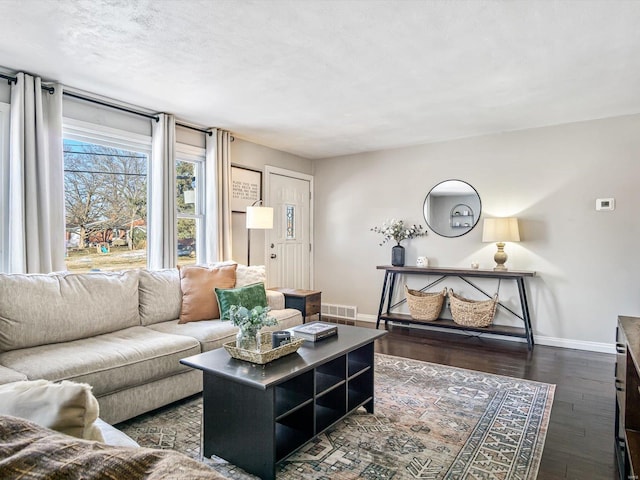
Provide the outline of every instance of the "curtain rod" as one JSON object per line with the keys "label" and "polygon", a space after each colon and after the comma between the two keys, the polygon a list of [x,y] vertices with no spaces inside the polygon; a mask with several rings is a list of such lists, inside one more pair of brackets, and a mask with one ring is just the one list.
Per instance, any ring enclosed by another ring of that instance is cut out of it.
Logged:
{"label": "curtain rod", "polygon": [[[152,115],[123,107],[76,94],[67,91],[63,91],[63,95],[104,106],[110,108],[145,117],[159,122],[159,117],[155,115]],[[5,75],[0,73],[0,78],[3,78],[7,80],[9,84],[17,82],[17,77]],[[51,94],[55,93],[55,88],[50,86],[41,85],[42,89],[47,91]]]}
{"label": "curtain rod", "polygon": [[188,125],[178,122],[176,122],[176,126],[178,126],[200,132],[209,136],[212,136],[213,132],[210,130],[206,130]]}
{"label": "curtain rod", "polygon": [[[63,95],[64,95],[88,102],[97,104],[118,110],[152,119],[158,122],[160,117],[119,106],[69,92],[63,90]],[[212,136],[213,132],[210,130],[206,130],[177,122],[175,124],[182,127],[200,132],[209,136]],[[9,84],[17,82],[17,77],[7,75],[0,73],[0,78],[3,78],[7,80]],[[52,94],[55,92],[54,87],[46,86],[44,85],[40,87]]]}
{"label": "curtain rod", "polygon": [[121,111],[145,117],[154,120],[157,122],[161,119],[157,115],[153,115],[123,107],[80,95],[74,93],[63,91],[63,95],[100,105]]}
{"label": "curtain rod", "polygon": [[0,78],[3,78],[7,80],[9,84],[14,83],[17,81],[17,78],[12,76],[10,76],[3,74],[0,73]]}
{"label": "curtain rod", "polygon": [[[17,83],[17,77],[5,75],[0,73],[0,78],[3,78],[7,80],[9,84],[16,83]],[[45,85],[41,85],[41,89],[47,91],[51,94],[55,93],[55,88],[50,86]]]}

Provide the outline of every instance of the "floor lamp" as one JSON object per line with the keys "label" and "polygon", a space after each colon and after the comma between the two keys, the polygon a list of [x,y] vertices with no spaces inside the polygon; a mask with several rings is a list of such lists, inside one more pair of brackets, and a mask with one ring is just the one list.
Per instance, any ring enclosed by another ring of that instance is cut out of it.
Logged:
{"label": "floor lamp", "polygon": [[251,229],[273,229],[273,208],[269,207],[259,206],[264,201],[258,200],[246,208],[246,217],[247,239],[248,250],[247,257],[247,265],[250,265],[250,247]]}

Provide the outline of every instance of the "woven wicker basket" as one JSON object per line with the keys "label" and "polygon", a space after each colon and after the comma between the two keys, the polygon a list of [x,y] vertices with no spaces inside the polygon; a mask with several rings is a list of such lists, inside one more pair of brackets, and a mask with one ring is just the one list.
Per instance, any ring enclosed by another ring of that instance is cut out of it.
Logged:
{"label": "woven wicker basket", "polygon": [[442,292],[436,292],[432,293],[409,289],[405,284],[405,294],[410,314],[413,319],[427,321],[433,321],[439,318],[447,291],[445,287]]}
{"label": "woven wicker basket", "polygon": [[449,291],[449,301],[452,317],[454,322],[463,326],[480,327],[487,327],[492,324],[496,309],[498,298],[496,293],[492,299],[483,301],[471,300],[456,294],[451,288]]}
{"label": "woven wicker basket", "polygon": [[275,348],[271,348],[271,332],[261,332],[261,343],[259,352],[247,350],[241,348],[237,348],[235,340],[231,342],[223,343],[224,347],[231,357],[257,364],[263,365],[289,354],[296,352],[304,343],[304,339],[300,339],[292,338],[290,343],[285,344]]}

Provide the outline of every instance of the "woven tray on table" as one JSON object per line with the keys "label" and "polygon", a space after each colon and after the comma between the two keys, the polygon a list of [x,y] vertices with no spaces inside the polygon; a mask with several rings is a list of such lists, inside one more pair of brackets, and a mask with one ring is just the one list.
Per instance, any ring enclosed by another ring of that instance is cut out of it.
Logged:
{"label": "woven tray on table", "polygon": [[304,339],[300,338],[292,338],[291,342],[272,349],[271,332],[261,332],[261,340],[260,351],[252,351],[236,347],[236,341],[224,343],[224,347],[231,357],[257,364],[263,365],[289,354],[296,352],[304,343]]}
{"label": "woven tray on table", "polygon": [[439,292],[430,293],[409,289],[405,284],[405,294],[410,314],[413,319],[427,321],[433,321],[439,318],[447,291],[446,288]]}
{"label": "woven tray on table", "polygon": [[480,327],[487,327],[492,324],[496,309],[498,300],[497,294],[491,299],[483,301],[471,300],[455,294],[451,288],[448,294],[451,313],[454,322],[463,326]]}

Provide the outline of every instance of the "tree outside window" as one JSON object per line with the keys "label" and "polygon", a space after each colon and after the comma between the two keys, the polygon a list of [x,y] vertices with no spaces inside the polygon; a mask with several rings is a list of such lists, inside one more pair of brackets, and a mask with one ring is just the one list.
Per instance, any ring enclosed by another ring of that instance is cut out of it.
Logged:
{"label": "tree outside window", "polygon": [[148,158],[146,154],[107,146],[65,139],[64,150],[66,229],[66,268],[71,271],[106,270],[118,270],[145,267],[147,262],[146,240],[147,224],[147,176]]}

